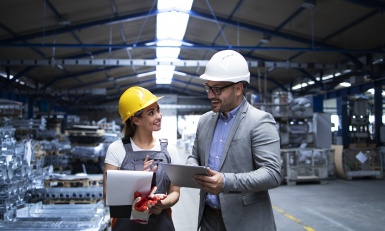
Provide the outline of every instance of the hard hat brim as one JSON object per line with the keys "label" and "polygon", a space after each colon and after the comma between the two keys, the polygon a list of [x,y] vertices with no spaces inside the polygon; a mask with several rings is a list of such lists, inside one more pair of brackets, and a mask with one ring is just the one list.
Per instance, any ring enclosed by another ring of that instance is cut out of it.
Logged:
{"label": "hard hat brim", "polygon": [[212,76],[204,74],[203,74],[199,77],[202,79],[211,81],[226,82],[231,82],[235,83],[243,81],[250,83],[250,74],[244,76],[240,76],[228,77],[228,76],[223,78],[216,76]]}

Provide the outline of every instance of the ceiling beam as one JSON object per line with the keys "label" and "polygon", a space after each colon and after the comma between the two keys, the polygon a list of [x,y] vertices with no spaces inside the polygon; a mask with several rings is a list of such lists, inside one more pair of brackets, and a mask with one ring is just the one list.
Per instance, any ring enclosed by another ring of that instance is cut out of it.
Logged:
{"label": "ceiling beam", "polygon": [[[165,61],[161,61],[153,59],[53,59],[16,59],[14,60],[0,60],[0,65],[5,66],[55,66],[59,65],[66,66],[95,66],[102,67],[100,66],[111,67],[136,66],[147,66],[168,65],[172,65],[178,67],[206,67],[208,60],[185,60]],[[344,64],[310,63],[300,63],[281,61],[247,61],[250,68],[256,67],[279,68],[313,69],[319,69],[342,70],[348,69],[357,70],[376,70],[376,65],[372,64],[360,65],[348,64],[350,63]]]}
{"label": "ceiling beam", "polygon": [[385,4],[382,2],[375,0],[344,0],[344,1],[356,4],[362,6],[367,7],[378,10],[379,11],[384,11],[385,9]]}
{"label": "ceiling beam", "polygon": [[364,54],[383,54],[384,52],[381,48],[375,49],[366,50],[352,49],[330,48],[312,47],[309,44],[309,47],[272,47],[250,46],[239,46],[211,45],[195,45],[189,46],[185,45],[177,46],[163,46],[140,44],[83,44],[61,43],[47,43],[43,44],[39,43],[0,43],[0,47],[5,47],[32,48],[76,48],[74,49],[83,48],[98,48],[121,49],[125,49],[146,48],[150,49],[163,48],[179,48],[188,50],[189,49],[204,49],[202,50],[213,49],[220,50],[229,49],[251,51],[256,51],[260,50],[269,51],[287,51],[310,52],[329,52],[345,54],[349,55],[353,53]]}

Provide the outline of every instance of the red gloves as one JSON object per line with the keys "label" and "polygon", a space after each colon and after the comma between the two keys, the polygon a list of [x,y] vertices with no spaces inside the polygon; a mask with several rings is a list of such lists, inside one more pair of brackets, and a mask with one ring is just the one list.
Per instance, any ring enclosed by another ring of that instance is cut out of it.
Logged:
{"label": "red gloves", "polygon": [[147,224],[148,222],[149,217],[151,213],[150,213],[149,209],[156,204],[159,200],[163,200],[167,196],[163,194],[154,194],[158,187],[154,186],[153,186],[151,190],[147,196],[142,198],[140,192],[135,192],[134,197],[135,199],[132,207],[131,216],[130,220],[137,222],[141,224]]}

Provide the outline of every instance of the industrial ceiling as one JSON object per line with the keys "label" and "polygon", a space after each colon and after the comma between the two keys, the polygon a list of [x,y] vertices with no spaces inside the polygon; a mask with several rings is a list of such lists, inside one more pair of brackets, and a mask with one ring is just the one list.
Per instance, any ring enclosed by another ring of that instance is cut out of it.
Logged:
{"label": "industrial ceiling", "polygon": [[267,99],[274,91],[291,91],[294,95],[327,94],[338,91],[340,82],[351,82],[351,87],[366,86],[358,89],[363,92],[377,83],[382,85],[384,75],[385,21],[384,15],[385,1],[375,0],[258,0],[194,0],[190,11],[186,12],[175,7],[167,10],[188,13],[189,19],[178,60],[170,63],[176,67],[171,84],[157,84],[155,80],[155,67],[160,63],[156,59],[156,15],[163,12],[156,9],[157,0],[82,0],[78,1],[58,0],[2,0],[0,4],[0,79],[2,98],[15,99],[19,97],[52,100],[68,107],[83,107],[116,103],[121,93],[130,86],[137,85],[147,88],[156,94],[176,94],[181,97],[197,99],[206,97],[200,77],[207,62],[218,50],[233,49],[241,52],[250,63],[251,83],[247,90]]}

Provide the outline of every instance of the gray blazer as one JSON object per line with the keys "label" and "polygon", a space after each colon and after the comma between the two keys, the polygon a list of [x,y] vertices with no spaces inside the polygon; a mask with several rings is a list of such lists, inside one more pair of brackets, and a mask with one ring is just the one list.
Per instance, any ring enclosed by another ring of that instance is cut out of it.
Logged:
{"label": "gray blazer", "polygon": [[[226,180],[224,191],[219,196],[224,223],[227,230],[248,231],[252,230],[257,231],[271,231],[276,230],[271,201],[267,190],[277,187],[281,184],[281,170],[280,143],[278,131],[274,118],[269,114],[263,111],[257,109],[245,101],[241,106],[236,116],[225,144],[220,167],[220,172],[224,173]],[[210,111],[201,116],[198,125],[192,153],[187,160],[187,164],[207,166],[211,143],[215,128],[219,117],[218,113]],[[202,219],[205,202],[204,200],[205,194],[201,189],[200,196],[200,203],[198,221],[198,230]]]}

